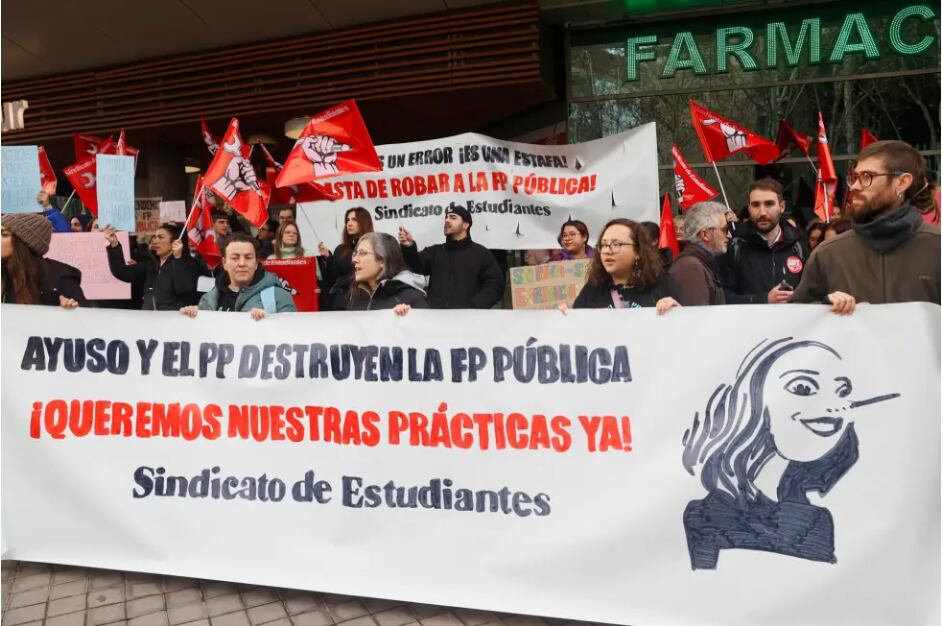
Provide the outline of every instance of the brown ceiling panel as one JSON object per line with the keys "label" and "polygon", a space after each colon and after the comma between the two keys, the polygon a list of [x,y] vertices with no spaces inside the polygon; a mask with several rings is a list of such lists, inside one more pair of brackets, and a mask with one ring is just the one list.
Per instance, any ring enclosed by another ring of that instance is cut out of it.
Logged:
{"label": "brown ceiling panel", "polygon": [[[110,132],[193,122],[202,117],[224,120],[233,115],[256,115],[274,112],[309,114],[343,99],[379,100],[462,89],[484,88],[491,84],[544,86],[540,70],[537,4],[530,2],[489,6],[463,11],[408,18],[393,22],[248,45],[42,79],[3,83],[4,100],[29,99],[25,130],[3,133],[3,143],[31,143],[69,136],[74,132]],[[199,8],[197,0],[186,1]]]}

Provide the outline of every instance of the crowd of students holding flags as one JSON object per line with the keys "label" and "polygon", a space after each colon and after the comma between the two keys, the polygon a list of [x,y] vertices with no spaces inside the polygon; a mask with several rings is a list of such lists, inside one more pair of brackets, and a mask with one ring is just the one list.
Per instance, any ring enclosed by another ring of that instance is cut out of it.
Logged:
{"label": "crowd of students holding flags", "polygon": [[[374,232],[368,211],[360,207],[347,211],[343,241],[335,250],[303,245],[291,203],[333,198],[325,177],[382,169],[355,102],[349,100],[312,118],[282,165],[259,143],[267,163],[265,179],[258,179],[250,160],[253,147],[244,141],[234,118],[220,142],[203,122],[202,133],[213,162],[198,180],[187,221],[160,225],[146,252],[127,261],[112,227],[92,221],[69,224],[48,202],[56,187],[56,176],[43,149],[39,150],[42,189],[36,197],[44,213],[3,215],[3,302],[88,307],[75,268],[44,258],[52,231],[100,230],[111,273],[119,280],[135,284],[144,310],[179,310],[192,317],[201,309],[248,312],[256,319],[296,309],[291,296],[259,260],[315,256],[321,310],[393,309],[402,316],[415,307],[450,308],[492,308],[500,303],[507,283],[498,257],[472,240],[472,216],[459,206],[445,216],[445,242],[418,250],[410,234],[402,229],[398,238]],[[736,216],[719,176],[720,194],[694,172],[674,145],[676,199],[685,212],[676,223],[666,194],[659,225],[615,218],[593,239],[585,224],[573,219],[561,225],[558,251],[530,254],[531,263],[591,258],[587,282],[573,306],[599,308],[655,307],[660,314],[678,306],[743,303],[824,302],[840,313],[851,312],[857,302],[893,302],[908,299],[940,302],[939,228],[939,187],[930,179],[923,156],[901,141],[879,141],[863,130],[861,152],[848,178],[849,190],[841,208],[835,206],[837,178],[821,114],[818,121],[816,183],[815,221],[802,230],[788,217],[781,184],[768,178],[751,184],[744,212]],[[771,163],[797,149],[809,156],[813,140],[782,121],[774,143],[691,100],[691,121],[710,164],[742,152],[760,164]],[[117,139],[75,134],[78,162],[63,170],[86,208],[95,216],[95,154],[138,155],[121,131]],[[870,268],[871,254],[881,254],[881,267],[892,266],[892,276],[868,276],[869,269],[849,270],[843,254]],[[272,205],[282,205],[275,222],[269,213]]]}

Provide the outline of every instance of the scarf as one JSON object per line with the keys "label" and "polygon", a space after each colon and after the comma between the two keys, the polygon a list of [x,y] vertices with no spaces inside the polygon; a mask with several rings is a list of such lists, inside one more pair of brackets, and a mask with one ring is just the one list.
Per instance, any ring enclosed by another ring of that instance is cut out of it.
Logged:
{"label": "scarf", "polygon": [[917,210],[908,202],[904,202],[901,206],[883,217],[875,220],[860,222],[852,222],[852,226],[855,232],[867,246],[880,253],[890,252],[909,239],[918,228],[922,220]]}

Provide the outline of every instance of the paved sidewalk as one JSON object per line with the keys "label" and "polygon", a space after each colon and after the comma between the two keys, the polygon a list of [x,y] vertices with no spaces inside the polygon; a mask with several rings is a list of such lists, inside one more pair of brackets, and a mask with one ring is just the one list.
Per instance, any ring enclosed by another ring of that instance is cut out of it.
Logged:
{"label": "paved sidewalk", "polygon": [[11,561],[2,561],[2,626],[330,626],[337,623],[347,626],[539,626],[587,625],[591,623],[399,602],[175,577]]}

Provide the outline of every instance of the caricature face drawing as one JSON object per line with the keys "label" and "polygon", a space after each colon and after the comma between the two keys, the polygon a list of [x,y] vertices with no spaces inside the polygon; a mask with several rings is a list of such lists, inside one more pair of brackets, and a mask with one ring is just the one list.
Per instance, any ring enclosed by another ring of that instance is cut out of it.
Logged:
{"label": "caricature face drawing", "polygon": [[838,442],[850,423],[852,382],[842,361],[832,352],[813,346],[784,354],[772,366],[767,374],[762,395],[774,445],[779,455],[788,460],[806,462],[824,457]]}
{"label": "caricature face drawing", "polygon": [[[760,343],[743,359],[732,382],[719,385],[711,394],[703,411],[696,413],[691,427],[684,433],[682,462],[690,474],[698,476],[707,495],[689,502],[682,516],[692,569],[716,569],[720,551],[728,549],[755,550],[835,564],[835,523],[828,509],[810,502],[809,491],[824,496],[852,469],[859,457],[859,443],[853,420],[876,414],[871,408],[862,408],[899,397],[899,393],[874,393],[867,387],[855,388],[849,362],[836,350],[822,342],[784,338]],[[756,482],[767,471],[778,480],[769,492],[762,491]],[[777,455],[786,461],[786,465],[769,463]]]}

